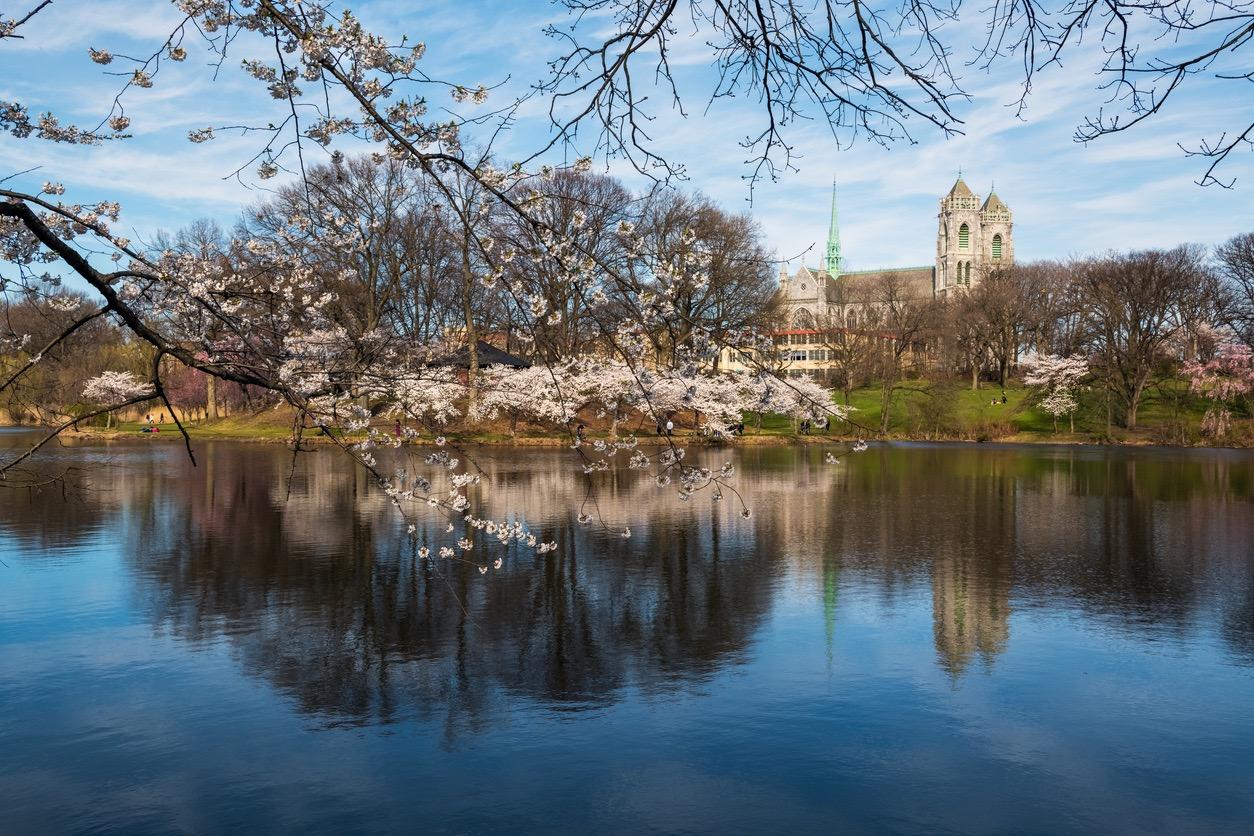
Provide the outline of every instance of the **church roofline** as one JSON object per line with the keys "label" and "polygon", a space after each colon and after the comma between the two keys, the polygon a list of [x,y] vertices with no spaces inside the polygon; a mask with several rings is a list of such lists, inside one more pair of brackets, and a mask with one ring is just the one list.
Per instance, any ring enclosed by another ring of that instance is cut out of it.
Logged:
{"label": "church roofline", "polygon": [[913,270],[930,270],[934,269],[934,265],[921,265],[919,266],[895,267],[876,268],[859,270],[849,270],[841,271],[840,276],[850,275],[871,274],[893,272],[901,272]]}
{"label": "church roofline", "polygon": [[999,211],[1010,212],[1009,207],[995,192],[991,192],[981,207],[981,211]]}
{"label": "church roofline", "polygon": [[964,181],[960,175],[945,197],[974,197],[974,194]]}

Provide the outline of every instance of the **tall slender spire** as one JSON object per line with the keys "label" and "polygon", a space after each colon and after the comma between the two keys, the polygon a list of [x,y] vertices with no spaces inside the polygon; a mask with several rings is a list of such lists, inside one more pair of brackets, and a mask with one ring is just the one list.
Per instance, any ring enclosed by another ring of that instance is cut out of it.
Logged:
{"label": "tall slender spire", "polygon": [[835,179],[833,179],[830,226],[828,235],[824,268],[828,274],[835,277],[841,273],[842,265],[841,248],[837,212],[836,186]]}

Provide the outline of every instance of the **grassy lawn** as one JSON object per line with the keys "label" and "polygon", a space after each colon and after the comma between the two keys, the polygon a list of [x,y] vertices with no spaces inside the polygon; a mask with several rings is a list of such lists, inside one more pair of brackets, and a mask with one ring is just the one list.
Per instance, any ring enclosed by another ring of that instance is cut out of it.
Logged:
{"label": "grassy lawn", "polygon": [[[1107,439],[1106,406],[1102,391],[1081,391],[1072,435],[1065,418],[1059,421],[1059,433],[1054,434],[1052,417],[1033,405],[1035,392],[1021,387],[986,384],[976,391],[959,383],[908,382],[893,394],[888,436],[896,438],[1045,441],[1110,441],[1191,444],[1200,440],[1200,423],[1208,403],[1189,392],[1184,381],[1168,381],[1147,391],[1138,416],[1139,428],[1133,432],[1113,426]],[[187,424],[193,439],[242,439],[283,441],[291,437],[291,411],[282,409]],[[521,423],[512,437],[506,421],[466,428],[450,427],[443,433],[452,441],[496,443],[542,439],[559,440],[564,437],[559,429]],[[830,434],[875,437],[879,435],[881,390],[869,387],[851,392],[852,425],[834,424]],[[746,435],[793,437],[796,425],[792,419],[779,414],[745,414]],[[651,422],[628,421],[618,428],[621,434],[653,435]],[[589,438],[608,436],[609,427],[587,418]],[[117,432],[140,434],[143,422],[124,422],[114,426]],[[173,422],[160,423],[161,434],[179,435]],[[686,421],[677,421],[679,434],[686,436],[692,432]],[[311,439],[317,431],[306,431]]]}
{"label": "grassy lawn", "polygon": [[[1081,392],[1075,419],[1075,435],[1071,434],[1065,417],[1058,421],[1058,434],[1054,433],[1052,416],[1033,405],[1035,393],[1030,389],[1012,385],[1003,390],[995,384],[985,384],[977,391],[964,385],[909,381],[893,394],[888,434],[901,437],[1012,438],[1027,440],[1094,441],[1106,436],[1106,406],[1102,391]],[[1189,394],[1184,381],[1168,381],[1147,391],[1138,414],[1138,429],[1133,432],[1112,426],[1112,440],[1172,443],[1193,443],[1199,438],[1201,420],[1207,405],[1201,398]],[[881,413],[881,390],[875,386],[852,391],[849,402],[855,409],[850,418],[853,427],[835,426],[833,431],[878,436]],[[780,414],[762,417],[761,435],[793,435],[795,423]],[[757,417],[746,415],[747,432],[752,433]],[[1007,403],[1000,403],[1004,393]]]}
{"label": "grassy lawn", "polygon": [[[977,391],[947,387],[946,395],[951,401],[949,410],[954,428],[970,428],[985,424],[1015,420],[1023,423],[1015,427],[1021,431],[1050,431],[1048,415],[1036,415],[1034,410],[1022,410],[1022,403],[1029,393],[1024,389],[1007,388],[1007,404],[999,403],[1002,392],[999,388],[983,388]],[[864,388],[852,391],[849,403],[855,410],[850,417],[853,429],[840,425],[833,426],[833,432],[878,435],[881,413],[881,391],[877,388]],[[890,433],[905,433],[911,430],[918,405],[937,397],[930,391],[931,385],[923,381],[912,381],[894,394],[890,417]],[[790,435],[794,432],[794,421],[782,415],[770,414],[762,417],[761,434]],[[747,433],[752,433],[757,417],[749,414],[745,420]],[[991,404],[992,397],[999,399],[996,405]],[[843,402],[838,394],[836,402]]]}
{"label": "grassy lawn", "polygon": [[[212,421],[185,422],[184,426],[192,438],[207,439],[285,439],[290,437],[291,431],[290,416],[285,413],[273,418],[264,414],[258,415],[238,415]],[[114,424],[113,430],[118,432],[140,434],[147,424],[142,421],[128,421]],[[178,436],[178,428],[171,420],[156,424],[162,434],[170,433]]]}

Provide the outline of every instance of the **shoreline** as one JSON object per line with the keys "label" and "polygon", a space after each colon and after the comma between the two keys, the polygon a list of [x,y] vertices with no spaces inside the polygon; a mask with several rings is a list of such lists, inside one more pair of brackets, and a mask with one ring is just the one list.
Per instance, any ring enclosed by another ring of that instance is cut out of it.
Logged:
{"label": "shoreline", "polygon": [[[1168,444],[1145,438],[1119,439],[1103,441],[1066,435],[1056,437],[1025,433],[985,439],[955,438],[938,438],[893,434],[884,437],[843,435],[798,435],[769,433],[718,439],[693,435],[676,435],[671,438],[682,446],[723,447],[800,447],[830,444],[849,444],[861,439],[868,442],[985,445],[1043,445],[1089,447],[1159,447],[1167,449],[1223,449],[1244,450],[1250,447],[1231,444]],[[446,433],[450,445],[559,448],[571,446],[571,438],[559,435],[503,437],[492,434],[466,434]],[[170,425],[155,436],[135,430],[85,428],[64,431],[62,438],[106,441],[133,439],[184,441],[176,426]],[[187,427],[193,443],[219,441],[291,445],[290,435],[255,435],[243,432],[198,431],[197,427]],[[663,437],[650,434],[636,437],[640,447],[664,446]],[[50,428],[34,425],[0,424],[0,430],[45,431]],[[302,445],[333,445],[331,440],[319,435],[307,435],[302,438]],[[434,447],[434,438],[424,436],[410,442],[407,446]],[[587,443],[610,440],[608,436],[588,434]]]}

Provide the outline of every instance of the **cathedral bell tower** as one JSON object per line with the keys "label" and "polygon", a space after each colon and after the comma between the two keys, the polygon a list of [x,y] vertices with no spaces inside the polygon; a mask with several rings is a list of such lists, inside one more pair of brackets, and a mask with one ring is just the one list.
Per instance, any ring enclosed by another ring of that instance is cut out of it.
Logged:
{"label": "cathedral bell tower", "polygon": [[967,186],[960,175],[950,191],[940,200],[934,290],[935,296],[942,297],[978,284],[984,272],[1011,264],[1013,259],[1012,216],[1009,207],[992,191],[984,202]]}

